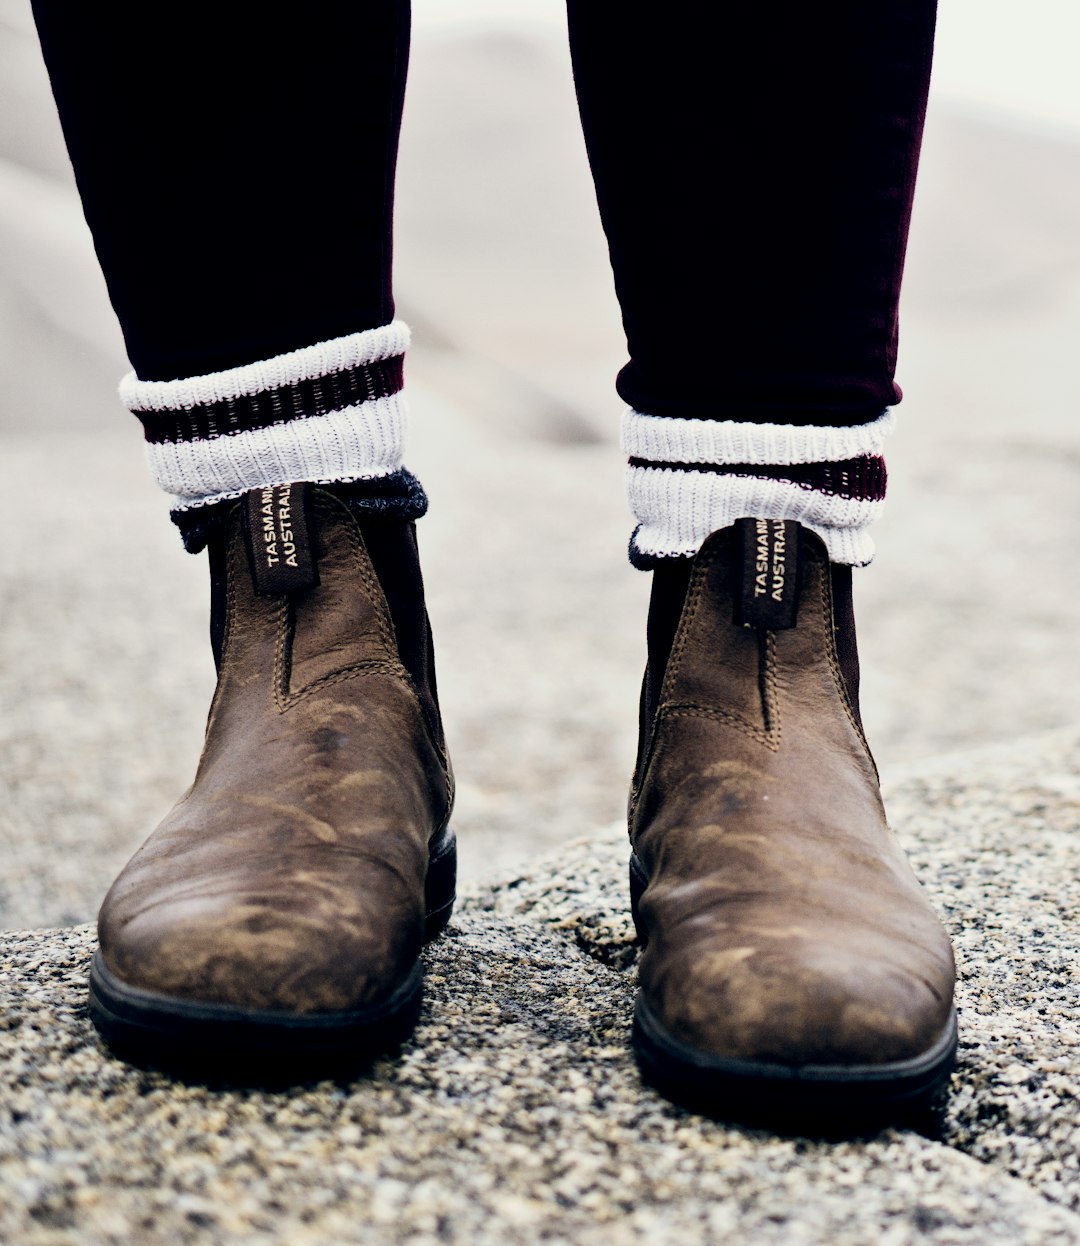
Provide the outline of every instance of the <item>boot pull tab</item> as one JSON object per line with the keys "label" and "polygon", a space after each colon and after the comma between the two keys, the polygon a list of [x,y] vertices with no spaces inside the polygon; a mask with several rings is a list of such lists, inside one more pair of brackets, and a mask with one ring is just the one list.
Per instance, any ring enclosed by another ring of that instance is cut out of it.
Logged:
{"label": "boot pull tab", "polygon": [[770,630],[795,628],[798,594],[799,523],[793,521],[752,518],[736,520],[736,562],[739,588],[734,598],[734,622],[738,625]]}
{"label": "boot pull tab", "polygon": [[245,531],[255,592],[262,596],[293,594],[311,589],[320,582],[310,536],[307,506],[309,487],[305,482],[264,487],[250,491],[245,498]]}

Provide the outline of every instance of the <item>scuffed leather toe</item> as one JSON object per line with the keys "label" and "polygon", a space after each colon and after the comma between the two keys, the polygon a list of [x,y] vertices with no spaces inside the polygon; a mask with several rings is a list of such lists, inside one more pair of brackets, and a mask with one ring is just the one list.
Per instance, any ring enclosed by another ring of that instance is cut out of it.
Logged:
{"label": "scuffed leather toe", "polygon": [[951,1001],[895,962],[816,942],[793,946],[788,942],[776,946],[694,947],[678,957],[658,958],[660,972],[653,974],[647,951],[642,959],[641,982],[657,1020],[674,1039],[716,1059],[774,1063],[796,1067],[808,1065],[877,1065],[915,1059],[937,1043],[950,1020]]}
{"label": "scuffed leather toe", "polygon": [[[400,922],[375,921],[355,900],[346,907],[333,904],[336,889],[332,878],[295,878],[293,892],[280,898],[228,888],[187,898],[182,895],[153,904],[124,923],[102,928],[99,946],[107,968],[129,986],[175,999],[297,1014],[346,1011],[370,1006],[391,995],[410,974],[423,941],[420,916],[406,912]],[[324,898],[323,906],[311,903],[315,895]]]}

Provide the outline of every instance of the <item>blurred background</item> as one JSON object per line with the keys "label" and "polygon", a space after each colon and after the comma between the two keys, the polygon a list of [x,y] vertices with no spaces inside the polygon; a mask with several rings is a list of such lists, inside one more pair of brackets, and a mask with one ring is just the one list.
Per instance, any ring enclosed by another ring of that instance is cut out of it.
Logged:
{"label": "blurred background", "polygon": [[[461,789],[457,817],[464,881],[511,873],[538,850],[621,820],[633,750],[648,578],[629,569],[614,375],[626,356],[577,120],[561,6],[553,0],[414,0],[414,47],[399,170],[397,276],[400,313],[415,329],[409,368],[413,467],[426,483],[433,505],[420,527],[448,732]],[[867,730],[886,780],[906,762],[1075,724],[1080,716],[1080,593],[1074,558],[1080,531],[1080,79],[1080,14],[1069,0],[949,0],[942,12],[932,98],[908,261],[899,374],[906,398],[890,449],[890,499],[874,566],[856,576]],[[0,926],[50,925],[89,921],[115,872],[191,779],[213,682],[204,562],[185,556],[144,466],[139,428],[114,397],[126,362],[73,186],[26,0],[0,0],[0,467],[7,518],[0,529]]]}

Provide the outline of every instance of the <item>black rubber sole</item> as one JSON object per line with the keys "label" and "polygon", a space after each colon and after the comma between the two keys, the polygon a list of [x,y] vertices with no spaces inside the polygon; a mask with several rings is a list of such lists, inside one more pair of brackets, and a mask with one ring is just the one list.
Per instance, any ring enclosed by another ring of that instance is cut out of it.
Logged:
{"label": "black rubber sole", "polygon": [[[109,1048],[129,1062],[189,1076],[246,1083],[291,1082],[358,1071],[378,1056],[393,1050],[409,1037],[417,1023],[422,1001],[422,972],[419,961],[395,992],[375,1006],[352,1011],[306,1014],[240,1008],[176,998],[128,986],[107,968],[99,950],[92,959],[89,983],[89,1009],[92,1020]],[[426,907],[425,940],[431,940],[445,929],[453,912],[456,884],[456,839],[448,827],[432,845],[425,887]]]}
{"label": "black rubber sole", "polygon": [[[722,1119],[828,1135],[843,1134],[893,1123],[920,1123],[933,1116],[939,1106],[955,1063],[958,1038],[955,1008],[941,1034],[927,1050],[910,1059],[886,1064],[794,1066],[720,1058],[687,1045],[668,1033],[639,994],[635,1010],[631,1042],[644,1080],[676,1104]],[[639,902],[649,880],[635,854],[630,861],[631,910],[641,943],[646,941],[639,915]]]}

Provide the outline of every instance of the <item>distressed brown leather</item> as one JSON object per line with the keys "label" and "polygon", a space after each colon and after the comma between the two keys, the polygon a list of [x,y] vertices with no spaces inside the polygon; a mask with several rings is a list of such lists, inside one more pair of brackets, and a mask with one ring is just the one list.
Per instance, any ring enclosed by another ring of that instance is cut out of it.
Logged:
{"label": "distressed brown leather", "polygon": [[828,559],[820,540],[800,528],[800,580],[797,623],[791,630],[762,631],[733,624],[734,547],[730,528],[712,535],[696,558],[656,710],[631,796],[630,829],[634,850],[649,880],[638,910],[646,942],[640,961],[640,986],[649,1011],[672,1037],[714,1058],[800,1066],[877,1064],[917,1057],[939,1040],[950,1021],[955,972],[950,944],[886,822],[876,769],[846,691],[837,660]]}
{"label": "distressed brown leather", "polygon": [[99,918],[100,947],[107,967],[126,984],[180,999],[302,1014],[363,1008],[389,997],[413,969],[423,942],[429,843],[449,819],[453,781],[439,729],[423,714],[417,690],[399,658],[392,620],[358,524],[340,500],[321,490],[313,492],[310,514],[318,548],[320,585],[295,597],[259,597],[254,593],[238,506],[230,519],[226,550],[227,616],[218,682],[202,756],[191,788],[121,873],[105,899]]}

